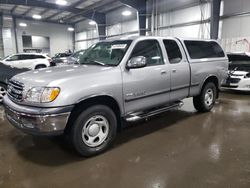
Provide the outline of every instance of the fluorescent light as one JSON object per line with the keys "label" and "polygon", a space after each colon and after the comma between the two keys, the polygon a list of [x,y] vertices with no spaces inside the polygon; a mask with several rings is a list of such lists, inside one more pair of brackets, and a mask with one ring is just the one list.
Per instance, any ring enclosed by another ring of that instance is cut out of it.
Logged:
{"label": "fluorescent light", "polygon": [[92,32],[96,33],[98,31],[96,29]]}
{"label": "fluorescent light", "polygon": [[96,22],[95,21],[91,21],[90,20],[89,25],[96,25]]}
{"label": "fluorescent light", "polygon": [[38,20],[42,18],[42,16],[40,15],[33,14],[35,15],[32,16],[33,18]]}
{"label": "fluorescent light", "polygon": [[68,31],[72,31],[70,32],[74,31],[74,28],[73,27],[69,27],[68,30]]}
{"label": "fluorescent light", "polygon": [[27,24],[22,22],[18,24],[20,25],[18,26],[23,27],[27,27]]}
{"label": "fluorescent light", "polygon": [[123,11],[122,14],[124,16],[129,16],[133,13],[131,11],[127,10],[125,11]]}
{"label": "fluorescent light", "polygon": [[56,4],[64,6],[67,5],[68,2],[65,0],[57,0],[56,3]]}

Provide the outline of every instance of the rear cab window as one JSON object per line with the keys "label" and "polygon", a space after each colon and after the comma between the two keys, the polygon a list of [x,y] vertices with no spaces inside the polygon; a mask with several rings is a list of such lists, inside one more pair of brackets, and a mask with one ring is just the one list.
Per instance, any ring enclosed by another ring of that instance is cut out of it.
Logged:
{"label": "rear cab window", "polygon": [[214,41],[201,41],[189,40],[185,40],[184,43],[186,47],[188,52],[191,59],[195,59],[212,58],[224,58],[225,56],[225,54],[219,44]]}

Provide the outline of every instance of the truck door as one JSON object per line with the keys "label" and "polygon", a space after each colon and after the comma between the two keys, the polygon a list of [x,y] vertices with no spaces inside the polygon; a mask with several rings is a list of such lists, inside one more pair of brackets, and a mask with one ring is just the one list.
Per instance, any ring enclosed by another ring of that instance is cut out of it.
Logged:
{"label": "truck door", "polygon": [[190,81],[190,67],[188,62],[184,53],[184,51],[180,43],[177,39],[166,39],[168,40],[163,40],[168,57],[169,62],[170,66],[169,65],[171,81],[171,85],[170,100],[172,101],[176,101],[181,100],[189,95]]}
{"label": "truck door", "polygon": [[151,39],[146,39],[148,40],[139,41],[135,46],[129,58],[130,59],[134,57],[142,56],[146,58],[146,67],[139,68],[135,69],[126,69],[123,73],[123,93],[125,102],[124,103],[125,111],[126,113],[139,111],[145,109],[165,104],[169,102],[170,80],[170,76],[168,70],[168,65],[164,63],[162,52],[159,41]]}

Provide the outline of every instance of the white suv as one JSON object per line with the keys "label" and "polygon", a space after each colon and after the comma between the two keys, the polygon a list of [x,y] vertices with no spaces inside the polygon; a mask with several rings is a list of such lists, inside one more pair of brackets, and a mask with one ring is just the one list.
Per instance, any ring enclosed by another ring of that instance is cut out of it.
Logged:
{"label": "white suv", "polygon": [[44,68],[52,66],[51,65],[51,58],[44,54],[34,53],[21,53],[23,54],[19,54],[11,55],[0,61],[5,64],[13,67],[20,68],[36,69]]}

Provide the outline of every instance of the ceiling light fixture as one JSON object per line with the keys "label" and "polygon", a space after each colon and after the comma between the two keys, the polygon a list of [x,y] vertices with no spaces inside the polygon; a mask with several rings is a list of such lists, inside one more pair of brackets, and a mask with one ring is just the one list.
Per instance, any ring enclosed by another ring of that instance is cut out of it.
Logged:
{"label": "ceiling light fixture", "polygon": [[96,25],[96,22],[95,21],[91,21],[90,20],[89,25]]}
{"label": "ceiling light fixture", "polygon": [[124,16],[129,16],[133,13],[131,11],[127,10],[125,11],[123,11],[122,14]]}
{"label": "ceiling light fixture", "polygon": [[23,22],[22,22],[18,24],[20,25],[18,26],[23,27],[27,27],[27,24]]}
{"label": "ceiling light fixture", "polygon": [[73,32],[75,29],[72,27],[68,27],[68,31]]}
{"label": "ceiling light fixture", "polygon": [[43,16],[35,14],[32,16],[33,18],[34,19],[40,20],[42,17]]}
{"label": "ceiling light fixture", "polygon": [[56,3],[57,4],[63,6],[67,5],[69,3],[65,0],[57,0]]}
{"label": "ceiling light fixture", "polygon": [[96,22],[95,21],[91,21],[90,20],[89,25],[96,25]]}

